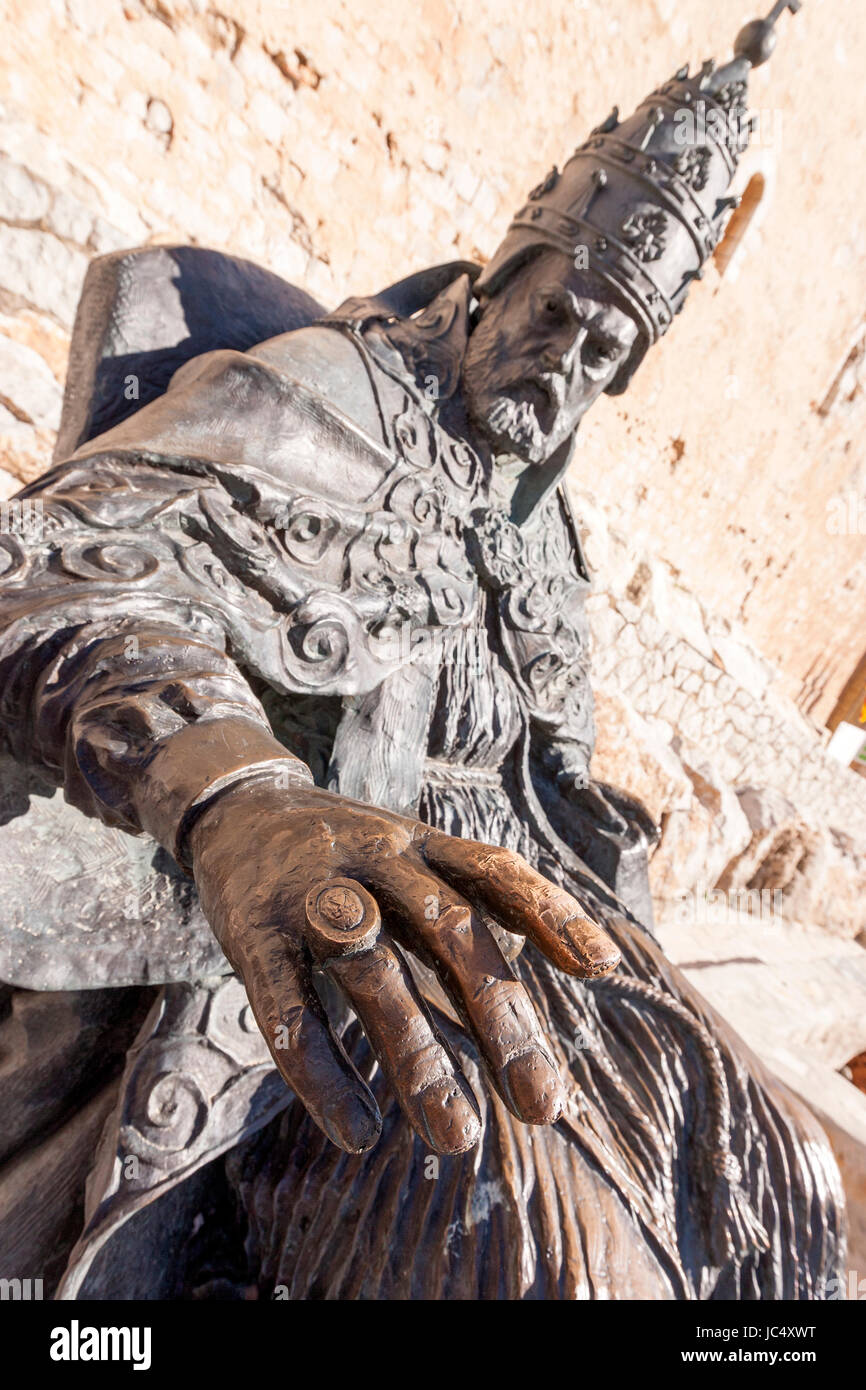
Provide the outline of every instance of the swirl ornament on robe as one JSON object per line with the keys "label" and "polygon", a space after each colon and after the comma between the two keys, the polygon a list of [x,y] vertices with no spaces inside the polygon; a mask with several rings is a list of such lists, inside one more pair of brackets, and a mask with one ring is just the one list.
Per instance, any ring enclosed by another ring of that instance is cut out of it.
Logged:
{"label": "swirl ornament on robe", "polygon": [[[447,627],[468,619],[478,588],[462,542],[463,520],[473,496],[467,480],[478,472],[468,447],[439,459],[432,424],[407,404],[393,426],[400,447],[392,455],[309,389],[245,354],[217,352],[181,371],[169,392],[27,489],[53,527],[51,538],[4,537],[5,572],[0,577],[7,601],[15,602],[10,585],[22,592],[21,616],[58,605],[58,623],[68,624],[81,580],[81,621],[102,603],[107,610],[123,590],[122,611],[129,620],[159,608],[185,622],[223,624],[238,661],[272,686],[285,692],[347,695],[372,689],[406,660],[404,646],[382,638],[403,625]],[[244,449],[237,448],[227,424],[242,400]],[[316,458],[337,453],[339,469],[316,467]]]}

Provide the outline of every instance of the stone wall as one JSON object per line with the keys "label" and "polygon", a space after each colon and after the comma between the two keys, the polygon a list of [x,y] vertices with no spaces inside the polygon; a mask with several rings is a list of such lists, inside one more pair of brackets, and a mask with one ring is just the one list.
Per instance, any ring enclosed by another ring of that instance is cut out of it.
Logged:
{"label": "stone wall", "polygon": [[583,523],[586,557],[594,576],[595,594],[589,599],[597,730],[593,770],[596,779],[624,787],[639,797],[663,831],[651,863],[653,890],[661,917],[676,903],[717,890],[734,904],[752,892],[754,908],[821,927],[838,936],[866,937],[866,780],[829,759],[826,738],[787,695],[779,671],[756,650],[744,628],[718,615],[684,586],[669,564],[642,552],[622,528],[620,511],[600,507],[595,496],[572,484],[572,502]]}
{"label": "stone wall", "polygon": [[[720,7],[716,0],[552,0],[536,11],[506,0],[290,4],[260,0],[5,0],[0,23],[0,441],[6,492],[48,462],[75,300],[89,256],[142,241],[182,240],[215,246],[261,261],[329,302],[377,288],[416,267],[451,256],[488,256],[529,187],[618,102],[627,110],[686,58],[726,57],[739,23],[766,7],[749,0]],[[866,595],[863,351],[866,260],[858,138],[866,41],[859,0],[812,0],[797,17],[783,20],[778,54],[753,80],[760,136],[741,174],[755,215],[736,249],[729,244],[624,399],[605,399],[586,423],[575,473],[605,504],[616,503],[640,548],[664,559],[703,603],[743,625],[753,643],[778,666],[784,689],[823,722],[865,646],[860,617]]]}

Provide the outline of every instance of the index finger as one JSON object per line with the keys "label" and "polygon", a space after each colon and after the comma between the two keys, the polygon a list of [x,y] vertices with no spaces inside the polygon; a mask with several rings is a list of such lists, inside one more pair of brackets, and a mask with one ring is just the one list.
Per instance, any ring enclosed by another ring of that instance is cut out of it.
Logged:
{"label": "index finger", "polygon": [[428,862],[470,898],[476,898],[506,929],[529,938],[555,965],[570,974],[589,979],[607,975],[619,965],[622,954],[608,934],[570,893],[545,879],[523,857],[513,851],[472,840],[460,839],[432,829],[419,844]]}

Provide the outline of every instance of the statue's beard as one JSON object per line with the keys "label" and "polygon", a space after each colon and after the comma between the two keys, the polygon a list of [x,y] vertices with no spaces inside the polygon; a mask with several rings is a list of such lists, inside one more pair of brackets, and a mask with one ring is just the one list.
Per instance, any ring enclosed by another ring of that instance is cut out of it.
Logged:
{"label": "statue's beard", "polygon": [[535,403],[522,394],[515,396],[501,394],[494,397],[491,404],[486,402],[482,417],[475,420],[497,453],[512,453],[529,464],[543,463],[550,452],[550,435],[540,420]]}
{"label": "statue's beard", "polygon": [[507,447],[521,458],[530,463],[542,462],[546,454],[547,440],[531,402],[524,399],[516,400],[504,395],[495,399],[487,414],[486,425],[490,439],[497,448]]}

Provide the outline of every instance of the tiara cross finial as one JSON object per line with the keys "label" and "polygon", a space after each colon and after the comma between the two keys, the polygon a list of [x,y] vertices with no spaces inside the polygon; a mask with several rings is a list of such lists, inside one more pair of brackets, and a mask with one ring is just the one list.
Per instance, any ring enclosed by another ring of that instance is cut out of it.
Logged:
{"label": "tiara cross finial", "polygon": [[766,23],[771,26],[775,24],[786,10],[790,10],[791,14],[796,14],[802,8],[802,0],[778,0],[767,18]]}

